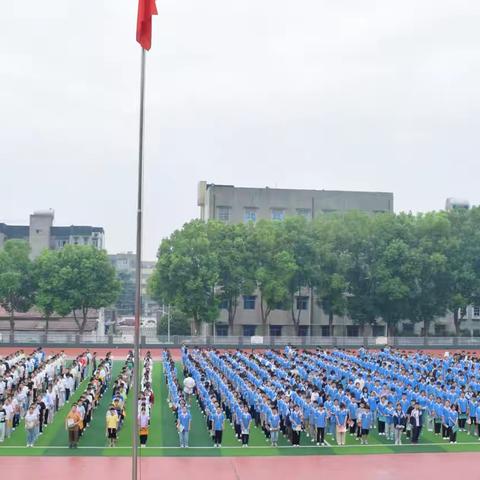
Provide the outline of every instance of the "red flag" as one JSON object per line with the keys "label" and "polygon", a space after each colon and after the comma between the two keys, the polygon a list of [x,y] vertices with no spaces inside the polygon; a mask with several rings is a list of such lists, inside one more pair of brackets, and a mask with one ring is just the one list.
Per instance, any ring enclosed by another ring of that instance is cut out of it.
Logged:
{"label": "red flag", "polygon": [[152,26],[152,15],[156,15],[158,14],[155,2],[155,0],[139,0],[137,23],[136,39],[141,45],[145,50],[150,50],[151,46]]}

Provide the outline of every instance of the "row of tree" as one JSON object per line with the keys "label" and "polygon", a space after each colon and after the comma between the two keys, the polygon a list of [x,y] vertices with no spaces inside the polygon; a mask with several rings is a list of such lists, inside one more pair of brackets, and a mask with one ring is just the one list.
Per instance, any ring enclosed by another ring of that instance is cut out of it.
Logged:
{"label": "row of tree", "polygon": [[47,321],[48,331],[48,320],[55,314],[63,316],[73,314],[79,333],[83,333],[87,324],[89,310],[110,306],[117,299],[120,289],[120,283],[105,251],[98,250],[90,246],[78,246],[70,245],[58,251],[46,250],[34,260],[30,260],[30,248],[27,242],[16,240],[8,240],[0,252],[0,305],[9,313],[11,332],[15,327],[15,313],[27,311],[34,306],[42,312]]}
{"label": "row of tree", "polygon": [[431,321],[452,311],[456,333],[460,335],[465,306],[480,302],[480,208],[468,210],[419,214],[382,214],[370,215],[359,212],[324,215],[310,222],[301,217],[287,218],[283,221],[263,221],[245,224],[227,224],[216,221],[204,222],[196,220],[186,224],[161,243],[156,270],[149,282],[149,295],[160,303],[168,303],[193,319],[193,330],[197,333],[201,322],[210,323],[218,317],[220,306],[227,309],[229,326],[233,327],[240,295],[248,295],[256,292],[259,297],[263,330],[266,335],[269,316],[274,309],[290,310],[293,325],[298,333],[302,310],[297,308],[295,298],[310,292],[329,318],[332,334],[334,315],[348,315],[360,326],[373,325],[382,319],[387,325],[389,335],[395,335],[399,321],[421,322],[427,336]]}

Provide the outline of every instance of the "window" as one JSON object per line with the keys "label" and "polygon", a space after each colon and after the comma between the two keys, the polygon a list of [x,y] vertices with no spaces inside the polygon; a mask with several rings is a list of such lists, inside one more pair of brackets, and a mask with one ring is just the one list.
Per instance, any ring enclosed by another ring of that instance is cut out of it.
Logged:
{"label": "window", "polygon": [[219,206],[218,208],[217,206],[217,219],[220,221],[225,222],[229,222],[230,220],[230,207],[223,206]]}
{"label": "window", "polygon": [[228,325],[222,324],[216,324],[216,336],[223,336],[223,337],[228,335]]}
{"label": "window", "polygon": [[309,220],[312,218],[312,214],[311,209],[307,208],[300,208],[296,210],[298,216],[301,216],[308,220]]}
{"label": "window", "polygon": [[309,297],[307,296],[297,296],[296,299],[296,309],[299,310],[306,310],[308,309],[308,305]]}
{"label": "window", "polygon": [[249,337],[254,336],[255,336],[256,330],[256,326],[254,325],[243,325],[243,336]]}
{"label": "window", "polygon": [[474,329],[472,333],[474,337],[480,337],[480,330],[476,329]]}
{"label": "window", "polygon": [[256,222],[257,218],[257,210],[256,208],[248,207],[244,209],[244,222],[248,222],[253,221],[251,222]]}
{"label": "window", "polygon": [[347,331],[347,336],[352,337],[358,337],[359,335],[359,326],[357,325],[347,325],[346,329]]}
{"label": "window", "polygon": [[372,327],[372,331],[373,337],[380,337],[385,335],[385,326],[383,325],[375,325]]}
{"label": "window", "polygon": [[229,306],[229,302],[228,299],[223,299],[220,304],[220,309],[224,309],[227,310]]}
{"label": "window", "polygon": [[300,337],[304,337],[308,336],[309,328],[309,326],[305,326],[301,325],[303,326],[299,326],[299,331],[298,333]]}
{"label": "window", "polygon": [[324,325],[322,326],[321,327],[321,336],[329,336],[330,334],[330,327],[328,325]]}
{"label": "window", "polygon": [[253,310],[255,309],[256,297],[255,295],[247,295],[243,296],[243,306],[244,310]]}
{"label": "window", "polygon": [[271,216],[272,220],[280,220],[280,221],[284,220],[285,216],[285,209],[276,208],[272,208],[271,212]]}
{"label": "window", "polygon": [[440,336],[445,336],[447,332],[446,331],[446,325],[442,324],[436,324],[435,327],[435,335]]}
{"label": "window", "polygon": [[280,337],[282,334],[282,326],[280,325],[270,325],[270,336],[273,337]]}
{"label": "window", "polygon": [[474,306],[473,309],[473,316],[476,317],[480,317],[480,306]]}
{"label": "window", "polygon": [[402,333],[405,335],[414,335],[415,331],[414,330],[414,324],[409,322],[402,325]]}

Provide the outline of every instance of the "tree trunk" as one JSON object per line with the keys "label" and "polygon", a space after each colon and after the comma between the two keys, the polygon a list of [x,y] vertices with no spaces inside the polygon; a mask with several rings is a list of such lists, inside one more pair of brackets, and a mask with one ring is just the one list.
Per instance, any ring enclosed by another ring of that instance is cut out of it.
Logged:
{"label": "tree trunk", "polygon": [[14,334],[15,326],[15,322],[14,313],[16,313],[12,310],[10,313],[10,319],[9,317],[10,325],[10,332],[12,336]]}
{"label": "tree trunk", "polygon": [[191,326],[191,330],[192,336],[197,336],[198,326],[198,319],[196,313],[193,317]]}
{"label": "tree trunk", "polygon": [[299,336],[299,327],[301,312],[301,310],[297,310],[298,313],[296,315],[294,306],[295,306],[294,302],[292,302],[291,312],[292,324],[293,322],[295,336]]}
{"label": "tree trunk", "polygon": [[329,319],[328,317],[329,323],[329,335],[331,338],[334,334],[334,324],[333,326],[334,316],[333,311],[329,311]]}
{"label": "tree trunk", "polygon": [[459,315],[459,309],[455,308],[457,309],[454,309],[453,316],[455,331],[457,337],[461,336],[460,335],[460,327],[463,316],[461,318]]}
{"label": "tree trunk", "polygon": [[396,327],[395,323],[390,320],[388,321],[387,322],[387,336],[390,337],[395,337],[396,333]]}
{"label": "tree trunk", "polygon": [[262,333],[264,337],[269,336],[269,332],[267,331],[267,327],[268,317],[270,313],[271,310],[267,307],[264,306],[264,303],[262,298],[260,301],[261,312],[262,326]]}
{"label": "tree trunk", "polygon": [[47,315],[45,319],[45,333],[48,334],[49,328],[49,316]]}
{"label": "tree trunk", "polygon": [[429,332],[430,320],[425,318],[424,321],[424,337],[427,338],[429,337]]}
{"label": "tree trunk", "polygon": [[234,321],[236,314],[237,304],[236,299],[229,301],[228,316],[228,327],[229,335],[233,336],[234,334]]}

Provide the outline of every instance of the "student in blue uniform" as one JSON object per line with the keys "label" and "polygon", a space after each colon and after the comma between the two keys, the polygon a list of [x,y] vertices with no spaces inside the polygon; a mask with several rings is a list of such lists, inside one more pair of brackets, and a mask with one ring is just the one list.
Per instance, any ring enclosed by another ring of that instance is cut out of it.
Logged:
{"label": "student in blue uniform", "polygon": [[365,405],[364,409],[361,415],[360,421],[361,433],[362,435],[361,440],[361,444],[368,445],[368,435],[373,423],[373,416],[370,410],[369,405]]}
{"label": "student in blue uniform", "polygon": [[278,439],[280,427],[280,416],[278,412],[277,408],[273,407],[271,413],[267,419],[270,433],[270,437],[271,443],[274,447],[278,446]]}
{"label": "student in blue uniform", "polygon": [[292,427],[292,445],[295,447],[299,447],[302,428],[302,418],[300,410],[298,405],[295,405],[294,409],[290,416],[290,419]]}
{"label": "student in blue uniform", "polygon": [[243,412],[240,419],[241,429],[242,447],[248,447],[250,427],[251,427],[252,417],[249,411],[248,405],[244,405]]}
{"label": "student in blue uniform", "polygon": [[223,431],[224,430],[225,416],[220,406],[218,406],[216,412],[213,417],[214,439],[214,447],[221,447]]}
{"label": "student in blue uniform", "polygon": [[456,405],[452,404],[448,413],[448,419],[447,417],[448,427],[449,439],[451,444],[457,443],[457,432],[459,429],[459,416]]}
{"label": "student in blue uniform", "polygon": [[325,438],[325,430],[327,418],[327,413],[325,409],[323,404],[320,404],[318,408],[314,414],[314,422],[316,430],[316,439],[317,445],[325,445],[324,436]]}
{"label": "student in blue uniform", "polygon": [[183,449],[188,447],[189,434],[191,425],[191,415],[187,408],[185,404],[181,409],[178,414],[177,425],[177,429],[179,433],[180,445]]}

